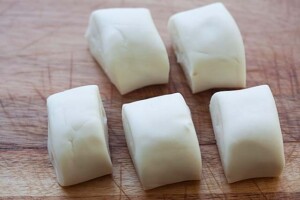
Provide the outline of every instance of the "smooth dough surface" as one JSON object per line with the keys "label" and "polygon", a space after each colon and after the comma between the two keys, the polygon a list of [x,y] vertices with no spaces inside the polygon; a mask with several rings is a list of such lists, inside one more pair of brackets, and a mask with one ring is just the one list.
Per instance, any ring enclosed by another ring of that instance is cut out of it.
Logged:
{"label": "smooth dough surface", "polygon": [[148,9],[142,8],[114,8],[110,9],[103,9],[95,11],[91,14],[88,28],[86,33],[86,37],[88,41],[90,51],[94,57],[104,70],[111,81],[117,88],[121,94],[125,94],[139,88],[150,85],[167,83],[169,75],[169,62],[167,52],[164,44],[155,26],[150,13]]}
{"label": "smooth dough surface", "polygon": [[245,52],[242,38],[240,32],[236,23],[228,11],[222,3],[215,3],[203,7],[175,14],[169,19],[168,26],[177,60],[181,65],[184,71],[190,87],[193,93],[201,92],[202,91],[213,88],[244,88],[246,85],[246,71]]}
{"label": "smooth dough surface", "polygon": [[283,141],[277,110],[273,96],[268,85],[263,85],[252,88],[234,91],[218,92],[212,96],[210,104],[210,111],[213,124],[214,132],[227,181],[230,183],[246,179],[260,177],[275,177],[280,175],[285,164],[284,156]]}
{"label": "smooth dough surface", "polygon": [[166,95],[139,101],[123,105],[122,110],[122,119],[128,148],[140,180],[145,190],[173,183],[190,180],[200,180],[202,166],[200,150],[196,133],[192,120],[190,111],[181,94],[175,93],[176,94]]}
{"label": "smooth dough surface", "polygon": [[104,110],[99,92],[98,86],[94,85],[89,85],[72,89],[52,95],[47,99],[48,115],[48,150],[50,158],[55,170],[58,182],[62,186],[67,186],[75,184],[108,174],[112,173],[112,165],[109,153],[106,115]]}

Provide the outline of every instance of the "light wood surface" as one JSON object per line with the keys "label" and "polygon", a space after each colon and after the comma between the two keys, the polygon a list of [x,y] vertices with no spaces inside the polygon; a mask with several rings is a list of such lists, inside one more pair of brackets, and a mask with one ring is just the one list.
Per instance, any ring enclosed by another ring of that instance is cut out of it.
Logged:
{"label": "light wood surface", "polygon": [[[50,0],[30,1],[0,0],[0,199],[67,199],[71,198],[82,199],[196,199],[200,198],[223,199],[300,199],[300,25],[300,0],[273,0],[257,1],[223,0],[225,5],[235,18],[241,30],[245,44],[247,61],[247,87],[268,84],[272,89],[278,108],[284,140],[286,166],[281,177],[253,179],[227,185],[223,172],[213,134],[208,106],[211,95],[218,90],[212,90],[194,95],[191,94],[182,70],[176,62],[166,27],[168,18],[174,13],[211,3],[212,1],[159,0],[155,1],[122,0],[118,1],[92,0],[87,1],[71,0],[54,1]],[[125,103],[174,92],[182,93],[190,107],[198,136],[203,159],[202,180],[179,183],[144,192],[140,184],[128,153],[121,121],[121,105]],[[87,43],[83,36],[87,26],[89,14],[94,10],[109,7],[145,7],[150,9],[156,25],[167,47],[171,65],[171,71],[169,84],[144,88],[123,96],[121,96],[92,58],[87,48]],[[99,84],[104,105],[108,116],[111,155],[114,167],[112,176],[107,176],[71,187],[62,188],[57,184],[53,168],[49,161],[46,144],[47,138],[47,121],[46,98],[51,94],[71,88],[90,84]]]}

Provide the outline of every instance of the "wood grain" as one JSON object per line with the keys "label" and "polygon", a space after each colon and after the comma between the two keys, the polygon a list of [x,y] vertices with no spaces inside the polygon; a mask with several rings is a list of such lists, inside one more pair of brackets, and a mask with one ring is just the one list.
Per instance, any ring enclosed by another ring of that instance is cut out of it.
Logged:
{"label": "wood grain", "polygon": [[[284,141],[286,161],[286,166],[281,177],[256,179],[244,181],[233,184],[227,184],[223,172],[214,139],[208,107],[211,95],[218,90],[211,90],[194,95],[191,94],[182,70],[176,62],[166,27],[168,18],[174,13],[214,2],[209,0],[200,1],[166,0],[145,1],[131,0],[91,0],[87,1],[71,0],[54,1],[48,0],[41,1],[37,0],[26,1],[8,0],[0,0],[0,199],[181,199],[197,199],[201,198],[222,199],[300,199],[300,47],[300,0],[268,0],[264,1],[254,0],[247,1],[227,0],[222,1],[235,18],[241,30],[245,44],[247,61],[247,87],[265,84],[270,85],[276,100],[280,118]],[[125,103],[174,92],[182,93],[191,109],[203,157],[203,172],[201,181],[184,182],[163,187],[146,192],[142,190],[128,153],[121,121],[121,105]],[[171,65],[171,71],[169,84],[144,88],[123,96],[120,95],[91,56],[87,48],[87,44],[83,36],[86,29],[89,15],[93,10],[107,7],[146,7],[150,9],[156,25],[166,45]],[[56,182],[54,171],[49,161],[46,148],[47,134],[47,121],[46,98],[51,94],[71,88],[90,84],[99,84],[108,119],[110,142],[114,171],[113,175],[100,178],[68,188],[60,188]]]}

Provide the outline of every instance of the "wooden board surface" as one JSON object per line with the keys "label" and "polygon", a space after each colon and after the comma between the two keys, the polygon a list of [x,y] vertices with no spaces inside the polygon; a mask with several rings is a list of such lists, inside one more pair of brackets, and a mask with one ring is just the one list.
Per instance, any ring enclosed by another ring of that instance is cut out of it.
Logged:
{"label": "wooden board surface", "polygon": [[[117,1],[94,0],[84,1],[70,0],[54,1],[50,0],[30,1],[0,0],[0,174],[0,199],[66,199],[70,198],[85,199],[193,199],[203,198],[232,199],[300,199],[300,32],[300,1],[294,0],[253,0],[249,1],[229,0],[223,1],[238,23],[245,43],[247,62],[247,87],[263,84],[269,84],[275,97],[279,113],[285,146],[286,167],[281,177],[254,179],[227,185],[214,139],[208,107],[211,95],[218,90],[212,90],[194,95],[191,94],[182,70],[176,62],[166,27],[168,18],[174,13],[207,4],[213,1],[158,0],[154,1],[123,0]],[[163,187],[146,192],[142,190],[127,149],[121,121],[121,107],[124,103],[175,92],[182,93],[191,109],[203,157],[203,167],[202,180],[179,183]],[[83,36],[86,29],[89,15],[93,10],[107,7],[146,7],[151,10],[155,23],[167,47],[171,65],[170,84],[149,87],[121,96],[92,58],[87,48],[87,43]],[[47,137],[47,121],[46,98],[51,94],[71,88],[95,83],[100,87],[104,105],[108,116],[111,155],[113,162],[113,175],[100,178],[68,188],[62,188],[57,184],[53,168],[49,161],[46,145]]]}

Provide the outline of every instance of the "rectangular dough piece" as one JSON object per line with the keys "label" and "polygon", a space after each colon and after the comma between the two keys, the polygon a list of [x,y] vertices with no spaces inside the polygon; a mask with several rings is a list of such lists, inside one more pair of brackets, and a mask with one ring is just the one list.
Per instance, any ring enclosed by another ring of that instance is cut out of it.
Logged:
{"label": "rectangular dough piece", "polygon": [[169,73],[169,62],[167,52],[164,44],[154,24],[149,10],[144,8],[113,8],[109,9],[102,9],[94,11],[91,15],[88,28],[86,33],[86,37],[88,41],[90,51],[93,56],[100,65],[107,75],[112,83],[114,84],[121,94],[125,94],[139,88],[150,85],[168,83]]}
{"label": "rectangular dough piece", "polygon": [[181,94],[176,93],[174,94],[161,96],[122,105],[122,119],[128,148],[136,170],[140,180],[145,190],[146,190],[173,183],[190,180],[200,180],[202,166],[200,149],[196,133],[189,108]]}
{"label": "rectangular dough piece", "polygon": [[175,14],[169,20],[168,25],[168,29],[171,35],[174,50],[177,58],[177,62],[181,64],[189,85],[193,93],[195,93],[214,88],[244,88],[246,85],[246,67],[245,52],[242,37],[236,22],[222,3],[213,3],[213,4]]}
{"label": "rectangular dough piece", "polygon": [[50,159],[55,169],[58,182],[61,186],[67,186],[75,184],[99,177],[108,174],[112,173],[112,165],[109,153],[107,126],[107,120],[99,92],[98,86],[94,85],[89,85],[72,89],[52,95],[47,99],[48,115],[48,150]]}
{"label": "rectangular dough piece", "polygon": [[266,85],[265,85],[234,91],[217,92],[212,96],[210,104],[210,111],[213,124],[214,132],[224,171],[228,182],[231,183],[245,179],[261,177],[275,177],[280,175],[285,164],[284,155],[283,141],[276,105],[270,88]]}

